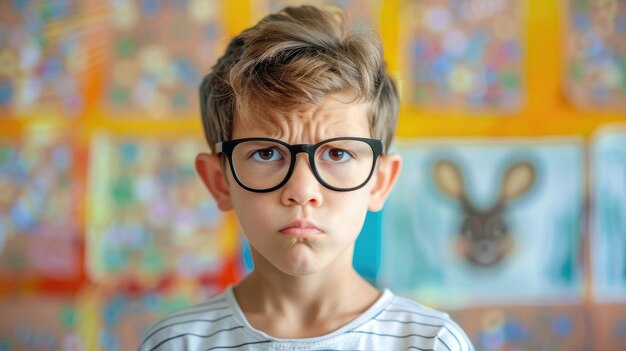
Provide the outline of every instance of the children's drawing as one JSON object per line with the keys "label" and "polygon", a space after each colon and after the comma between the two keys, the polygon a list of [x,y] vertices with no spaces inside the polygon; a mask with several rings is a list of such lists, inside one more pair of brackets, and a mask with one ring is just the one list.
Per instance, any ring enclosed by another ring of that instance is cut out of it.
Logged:
{"label": "children's drawing", "polygon": [[49,131],[18,139],[6,139],[0,141],[0,282],[7,280],[12,287],[17,282],[33,282],[49,279],[65,282],[78,281],[82,269],[82,263],[80,257],[82,237],[80,228],[81,222],[79,218],[85,176],[81,169],[81,152],[71,141]]}
{"label": "children's drawing", "polygon": [[460,256],[464,257],[472,264],[480,266],[488,266],[497,264],[513,250],[514,239],[504,216],[504,212],[509,203],[527,193],[534,182],[535,173],[533,165],[529,162],[520,162],[510,166],[506,171],[500,187],[500,192],[494,204],[484,210],[474,205],[472,201],[468,196],[464,184],[463,177],[458,167],[451,161],[443,160],[437,162],[434,169],[436,183],[442,192],[458,201],[464,214],[458,237],[455,242],[455,249]]}
{"label": "children's drawing", "polygon": [[523,107],[525,98],[524,85],[525,40],[524,36],[525,2],[508,0],[470,0],[466,1],[446,0],[410,0],[401,2],[400,18],[401,68],[403,72],[402,79],[406,81],[404,97],[408,104],[421,109],[459,111],[463,113],[481,111],[514,112]]}
{"label": "children's drawing", "polygon": [[[95,13],[100,6],[74,0],[49,2],[31,1],[0,1],[0,118],[28,116],[34,115],[38,118],[56,117],[73,118],[80,116],[85,106],[85,85],[89,71],[92,66],[91,56],[93,47],[97,42],[90,39],[99,29],[94,25]],[[88,29],[87,24],[93,25]]]}
{"label": "children's drawing", "polygon": [[109,118],[122,118],[146,116],[150,118],[175,118],[196,116],[199,104],[198,97],[198,87],[203,77],[216,62],[218,54],[223,51],[221,47],[227,44],[223,11],[223,1],[190,0],[188,1],[110,1],[108,9],[110,23],[108,34],[110,38],[108,50],[112,61],[106,65],[107,72],[102,97],[103,106]]}
{"label": "children's drawing", "polygon": [[565,92],[573,104],[581,108],[622,110],[626,109],[626,40],[626,2],[617,0],[604,0],[582,1],[569,0],[562,2],[565,21],[562,21],[565,35],[563,35]]}
{"label": "children's drawing", "polygon": [[85,328],[89,323],[79,316],[77,304],[74,298],[49,296],[12,296],[0,298],[0,309],[2,313],[0,320],[0,350],[73,351],[80,351],[89,349],[87,340],[88,333],[81,334],[81,327]]}
{"label": "children's drawing", "polygon": [[[578,351],[591,350],[610,350],[612,347],[598,348],[594,330],[589,323],[587,312],[582,305],[556,305],[552,306],[540,305],[525,305],[523,306],[495,306],[470,308],[451,313],[456,321],[464,327],[477,350],[531,350],[535,351],[560,350]],[[616,343],[611,345],[620,345]]]}
{"label": "children's drawing", "polygon": [[580,300],[582,290],[582,272],[579,258],[583,201],[583,162],[581,144],[572,140],[518,140],[470,141],[461,139],[436,142],[400,142],[397,151],[403,156],[404,162],[397,186],[392,192],[383,211],[382,264],[378,278],[380,284],[430,303],[454,306],[460,304],[515,303],[520,301],[559,302]]}
{"label": "children's drawing", "polygon": [[194,168],[194,159],[197,153],[205,149],[201,139],[191,136],[170,137],[159,139],[143,137],[119,137],[103,134],[94,139],[92,146],[90,176],[90,196],[92,203],[88,226],[88,242],[89,272],[94,280],[104,284],[128,284],[145,288],[159,287],[174,278],[199,282],[220,287],[233,280],[231,265],[235,264],[236,246],[233,225],[227,216],[218,209],[210,194],[196,176]]}
{"label": "children's drawing", "polygon": [[[110,351],[127,350],[135,350],[152,325],[167,315],[170,315],[208,298],[197,285],[183,285],[163,290],[131,294],[125,294],[118,291],[99,287],[86,288],[76,299],[78,307],[78,312],[89,324],[89,329],[83,328],[76,328],[83,339],[90,340],[91,346],[80,350]],[[93,337],[94,333],[97,337]]]}
{"label": "children's drawing", "polygon": [[626,128],[606,129],[597,134],[593,141],[592,152],[592,182],[593,200],[592,204],[593,214],[591,238],[591,254],[594,298],[600,301],[626,301]]}

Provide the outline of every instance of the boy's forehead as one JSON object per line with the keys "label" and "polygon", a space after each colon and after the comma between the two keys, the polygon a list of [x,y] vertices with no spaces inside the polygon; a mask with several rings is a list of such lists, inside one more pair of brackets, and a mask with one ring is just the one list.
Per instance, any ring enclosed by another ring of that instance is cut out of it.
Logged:
{"label": "boy's forehead", "polygon": [[[347,133],[351,135],[369,137],[370,131],[369,113],[370,109],[370,103],[350,101],[332,96],[328,96],[318,103],[300,106],[290,111],[283,111],[270,107],[260,108],[254,111],[255,115],[243,117],[235,115],[233,136],[237,137],[238,132],[244,131],[248,133],[255,132],[259,135],[264,135],[283,138],[290,137],[292,133],[318,133],[322,135],[343,136]],[[335,132],[341,135],[331,135]]]}

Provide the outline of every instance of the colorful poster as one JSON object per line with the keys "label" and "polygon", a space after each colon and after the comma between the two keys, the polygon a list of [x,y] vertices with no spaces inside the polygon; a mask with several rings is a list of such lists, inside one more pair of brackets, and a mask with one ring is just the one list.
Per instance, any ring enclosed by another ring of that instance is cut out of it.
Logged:
{"label": "colorful poster", "polygon": [[525,2],[513,0],[470,0],[466,1],[448,0],[407,0],[402,2],[400,14],[401,75],[403,83],[404,100],[408,105],[427,110],[440,110],[467,113],[490,111],[500,113],[511,113],[519,111],[525,105],[525,35]]}
{"label": "colorful poster", "polygon": [[578,141],[544,139],[476,141],[459,139],[442,141],[401,143],[397,151],[404,157],[404,165],[397,184],[386,204],[383,216],[382,267],[378,278],[382,284],[426,302],[444,306],[476,305],[538,301],[549,303],[577,302],[582,297],[583,275],[579,256],[582,231],[584,169],[582,145]]}
{"label": "colorful poster", "polygon": [[609,343],[604,346],[612,345],[613,348],[594,348],[594,330],[588,323],[587,314],[584,307],[580,305],[550,306],[540,306],[526,305],[524,306],[496,306],[464,309],[463,311],[456,311],[451,314],[456,322],[463,326],[477,350],[498,351],[530,350],[537,351],[560,350],[576,351],[595,350],[617,350],[618,344]]}
{"label": "colorful poster", "polygon": [[5,282],[8,289],[16,288],[22,283],[32,284],[47,280],[69,283],[79,281],[82,275],[82,222],[80,218],[83,201],[85,179],[84,166],[85,168],[84,152],[70,139],[46,129],[20,138],[0,140],[0,282]]}
{"label": "colorful poster", "polygon": [[595,136],[592,146],[592,166],[591,171],[592,207],[593,215],[591,237],[590,241],[594,298],[600,302],[626,302],[626,127],[618,128],[605,128]]}
{"label": "colorful poster", "polygon": [[2,313],[0,320],[0,350],[59,351],[80,351],[87,350],[86,341],[79,331],[80,326],[78,308],[75,300],[71,298],[48,296],[12,296],[0,298],[0,309]]}
{"label": "colorful poster", "polygon": [[103,94],[103,111],[106,118],[132,118],[143,117],[164,119],[197,116],[199,110],[198,89],[202,79],[209,71],[223,51],[226,45],[223,5],[220,1],[187,0],[179,1],[139,1],[122,0],[109,2],[109,24],[110,42]]}
{"label": "colorful poster", "polygon": [[564,31],[563,42],[564,54],[563,75],[566,95],[575,106],[586,109],[626,111],[626,39],[626,2],[617,0],[568,0],[563,2],[564,22],[563,20]]}
{"label": "colorful poster", "polygon": [[198,285],[181,284],[174,288],[130,294],[104,288],[100,286],[92,286],[84,289],[76,299],[78,308],[78,320],[82,326],[77,330],[82,339],[88,342],[88,346],[80,350],[104,351],[137,350],[143,337],[152,325],[165,316],[176,312],[192,305],[209,299]]}
{"label": "colorful poster", "polygon": [[85,2],[70,0],[68,1],[1,1],[0,6],[0,118],[30,116],[75,118],[80,116],[85,107],[84,91],[87,78],[85,72],[89,71],[91,65],[90,48],[94,43],[90,38],[98,29],[93,27],[87,30],[87,26],[100,6],[84,9]]}
{"label": "colorful poster", "polygon": [[87,252],[89,273],[94,281],[104,285],[121,284],[146,288],[155,288],[175,279],[198,281],[221,288],[234,279],[233,266],[236,262],[237,240],[232,218],[220,211],[211,196],[195,173],[194,160],[198,152],[207,150],[202,140],[195,135],[165,136],[158,138],[135,136],[116,136],[101,134],[94,138],[91,151],[90,188],[91,209],[88,224]]}

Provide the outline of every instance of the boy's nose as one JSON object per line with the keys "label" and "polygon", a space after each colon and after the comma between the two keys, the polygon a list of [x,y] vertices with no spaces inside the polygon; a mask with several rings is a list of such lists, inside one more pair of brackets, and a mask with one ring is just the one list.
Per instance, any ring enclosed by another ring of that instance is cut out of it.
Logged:
{"label": "boy's nose", "polygon": [[313,173],[312,168],[308,161],[308,156],[304,154],[297,155],[293,171],[288,181],[282,188],[281,200],[284,205],[310,205],[316,207],[322,204],[321,188],[322,186],[318,181]]}

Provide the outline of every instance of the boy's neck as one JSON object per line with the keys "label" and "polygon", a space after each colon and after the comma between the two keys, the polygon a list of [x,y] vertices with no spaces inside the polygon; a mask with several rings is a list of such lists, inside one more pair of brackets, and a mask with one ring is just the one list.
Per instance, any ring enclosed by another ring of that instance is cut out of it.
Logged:
{"label": "boy's neck", "polygon": [[279,271],[256,269],[234,289],[235,295],[242,310],[252,326],[276,337],[283,338],[299,338],[321,336],[339,328],[356,318],[374,303],[380,296],[380,292],[359,275],[349,264],[342,269],[333,269],[332,271],[308,276],[288,276]]}

